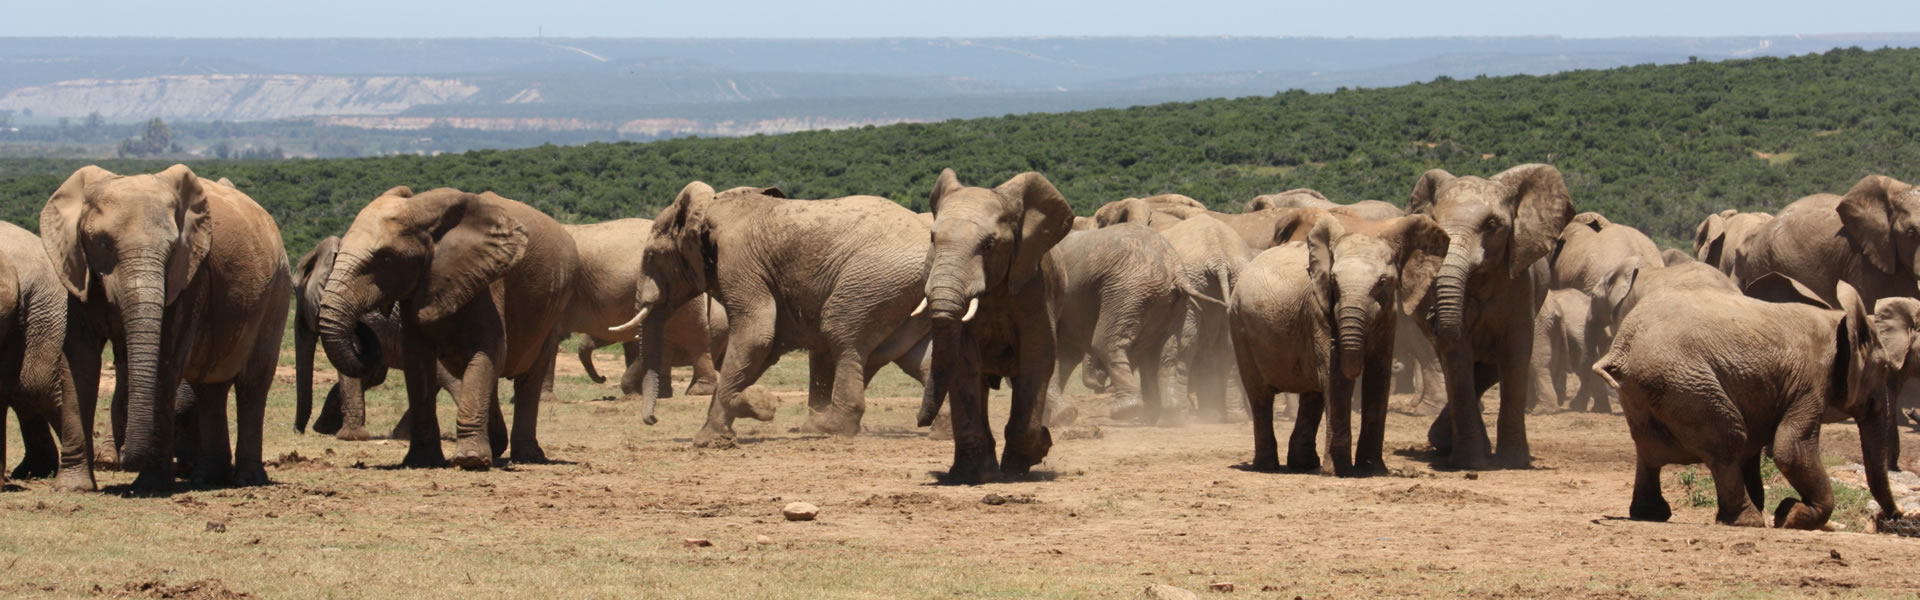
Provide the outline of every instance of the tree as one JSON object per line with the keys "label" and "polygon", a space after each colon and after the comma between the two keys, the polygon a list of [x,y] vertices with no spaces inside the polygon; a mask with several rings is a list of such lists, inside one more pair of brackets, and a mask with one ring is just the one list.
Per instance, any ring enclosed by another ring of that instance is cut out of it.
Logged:
{"label": "tree", "polygon": [[97,132],[104,124],[104,120],[100,113],[96,110],[89,113],[85,119],[84,126],[89,132]]}

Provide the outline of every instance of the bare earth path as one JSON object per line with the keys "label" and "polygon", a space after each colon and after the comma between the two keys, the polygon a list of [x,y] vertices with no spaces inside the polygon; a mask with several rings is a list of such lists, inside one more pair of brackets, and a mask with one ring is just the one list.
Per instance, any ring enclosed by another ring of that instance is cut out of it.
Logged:
{"label": "bare earth path", "polygon": [[[1256,473],[1234,468],[1251,456],[1250,426],[1240,424],[1154,428],[1094,422],[1055,433],[1057,446],[1034,480],[972,487],[935,486],[952,448],[911,427],[919,387],[890,369],[876,381],[864,436],[835,440],[788,432],[802,421],[805,362],[795,355],[763,380],[785,400],[775,423],[740,422],[741,448],[709,452],[688,446],[707,399],[665,400],[659,426],[642,426],[636,404],[597,400],[614,389],[563,375],[557,406],[543,407],[542,439],[559,464],[514,466],[485,473],[396,469],[405,441],[344,442],[290,431],[291,382],[276,387],[267,438],[272,487],[186,490],[167,499],[53,493],[45,481],[29,481],[0,496],[0,596],[255,597],[498,597],[540,590],[557,597],[1133,597],[1149,584],[1171,584],[1209,597],[1208,584],[1233,583],[1236,597],[1483,597],[1912,596],[1920,592],[1920,539],[1859,533],[1738,529],[1711,525],[1712,508],[1692,506],[1675,468],[1666,477],[1676,516],[1667,525],[1626,521],[1632,449],[1620,417],[1564,414],[1530,418],[1536,469],[1468,474],[1434,470],[1420,451],[1428,418],[1392,415],[1388,433],[1390,477],[1350,480],[1305,474]],[[368,428],[389,428],[402,403],[398,384],[372,394]],[[1823,447],[1834,463],[1859,460],[1851,426],[1829,426]],[[785,522],[779,509],[796,500],[822,507],[814,522]],[[1919,467],[1920,435],[1906,432],[1906,465]],[[102,484],[125,485],[131,476],[108,471]],[[600,355],[602,373],[618,373],[613,354]],[[451,407],[442,400],[442,426],[451,429]],[[687,538],[708,539],[710,547],[688,547]]]}

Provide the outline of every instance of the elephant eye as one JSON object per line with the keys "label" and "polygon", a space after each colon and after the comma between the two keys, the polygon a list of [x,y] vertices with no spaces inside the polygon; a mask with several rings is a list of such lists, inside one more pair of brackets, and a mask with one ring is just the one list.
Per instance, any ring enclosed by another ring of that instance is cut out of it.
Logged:
{"label": "elephant eye", "polygon": [[1501,223],[1500,219],[1496,216],[1489,216],[1484,225],[1484,229],[1496,229],[1500,227]]}

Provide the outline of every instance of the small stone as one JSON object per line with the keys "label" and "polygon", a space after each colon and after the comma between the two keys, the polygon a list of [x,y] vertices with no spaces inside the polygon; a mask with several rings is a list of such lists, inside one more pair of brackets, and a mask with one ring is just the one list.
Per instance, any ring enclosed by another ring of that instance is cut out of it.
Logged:
{"label": "small stone", "polygon": [[763,545],[771,545],[774,543],[773,539],[768,536],[764,535],[758,535],[755,540],[756,544]]}
{"label": "small stone", "polygon": [[705,547],[710,547],[713,545],[711,541],[703,538],[685,538],[683,541],[683,546],[688,548]]}
{"label": "small stone", "polygon": [[211,520],[206,522],[204,531],[218,533],[223,533],[227,531],[227,524],[225,521]]}
{"label": "small stone", "polygon": [[1231,593],[1235,591],[1235,584],[1228,582],[1215,582],[1209,584],[1209,590],[1213,592],[1222,593]]}
{"label": "small stone", "polygon": [[1732,545],[1730,548],[1736,555],[1749,555],[1757,552],[1757,546],[1752,542],[1740,542]]}
{"label": "small stone", "polygon": [[1192,592],[1173,586],[1162,584],[1154,584],[1145,588],[1139,597],[1151,600],[1198,600],[1198,596]]}
{"label": "small stone", "polygon": [[1832,560],[1839,561],[1844,560],[1841,554],[1835,549],[1830,551],[1830,557]]}
{"label": "small stone", "polygon": [[1464,478],[1468,480],[1479,480],[1479,474],[1474,472],[1469,472],[1464,474]]}
{"label": "small stone", "polygon": [[980,501],[984,504],[997,506],[1005,504],[1008,501],[1003,497],[996,494],[988,494]]}
{"label": "small stone", "polygon": [[811,521],[815,519],[821,509],[812,504],[803,502],[794,502],[787,505],[783,508],[782,513],[786,520],[791,521]]}

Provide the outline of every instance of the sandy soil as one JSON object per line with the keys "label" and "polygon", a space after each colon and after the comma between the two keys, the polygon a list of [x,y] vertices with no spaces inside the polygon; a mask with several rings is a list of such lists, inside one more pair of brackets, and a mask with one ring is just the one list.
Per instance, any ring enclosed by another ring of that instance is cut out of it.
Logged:
{"label": "sandy soil", "polygon": [[[1562,413],[1529,419],[1536,466],[1528,470],[1463,473],[1433,469],[1423,443],[1427,418],[1393,414],[1387,435],[1391,476],[1348,480],[1319,475],[1250,472],[1251,436],[1246,423],[1143,427],[1092,419],[1056,433],[1053,453],[1030,480],[969,487],[936,485],[952,449],[911,426],[918,387],[891,369],[876,382],[863,435],[839,440],[789,432],[802,421],[805,361],[796,355],[764,379],[784,400],[775,423],[739,422],[740,448],[721,451],[690,448],[707,399],[682,397],[664,402],[660,426],[641,425],[637,403],[599,400],[614,391],[569,374],[556,389],[562,402],[542,408],[542,440],[555,465],[514,465],[484,473],[397,469],[405,441],[344,442],[290,431],[291,384],[275,389],[267,441],[271,487],[182,490],[166,499],[54,493],[45,481],[20,482],[0,503],[0,595],[217,598],[311,596],[488,597],[539,590],[565,597],[1134,597],[1151,584],[1169,584],[1210,597],[1209,585],[1231,583],[1234,595],[1265,597],[1514,597],[1911,596],[1920,591],[1920,539],[1861,533],[1741,529],[1712,525],[1713,508],[1691,506],[1676,467],[1666,477],[1675,518],[1664,524],[1626,521],[1633,452],[1620,417]],[[373,395],[368,428],[383,432],[398,414],[403,392],[391,384]],[[1842,424],[1826,429],[1825,450],[1835,464],[1858,460],[1857,436]],[[780,509],[795,500],[820,506],[817,521],[786,522]],[[1920,434],[1905,433],[1906,465],[1920,467]],[[131,480],[127,473],[102,472],[110,492]],[[600,372],[617,373],[614,354],[602,353]],[[451,433],[451,407],[441,402],[442,425]],[[563,356],[562,373],[578,373],[578,364]],[[1082,397],[1083,407],[1097,409],[1102,399]]]}

